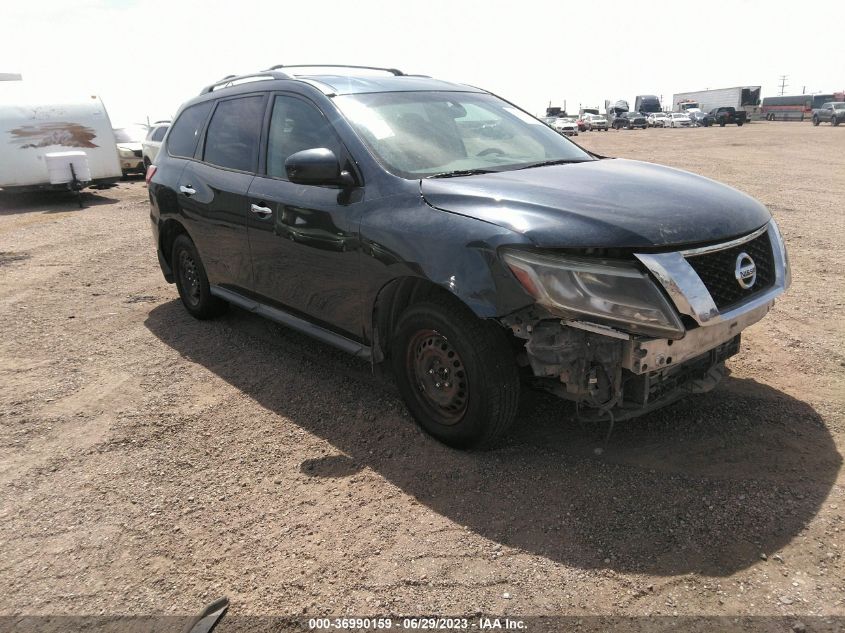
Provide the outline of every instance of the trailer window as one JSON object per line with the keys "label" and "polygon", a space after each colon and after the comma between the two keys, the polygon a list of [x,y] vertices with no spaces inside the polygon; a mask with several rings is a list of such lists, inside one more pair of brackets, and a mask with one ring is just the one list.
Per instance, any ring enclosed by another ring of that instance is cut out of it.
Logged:
{"label": "trailer window", "polygon": [[192,158],[195,152],[200,132],[214,102],[208,101],[186,108],[179,117],[173,127],[173,131],[169,136],[167,144],[167,151],[172,156],[188,158]]}

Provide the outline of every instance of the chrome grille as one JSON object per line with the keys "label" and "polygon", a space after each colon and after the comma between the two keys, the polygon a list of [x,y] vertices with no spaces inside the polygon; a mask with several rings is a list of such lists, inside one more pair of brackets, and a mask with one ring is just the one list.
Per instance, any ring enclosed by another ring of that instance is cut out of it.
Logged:
{"label": "chrome grille", "polygon": [[[750,241],[725,249],[687,257],[688,262],[698,275],[709,292],[715,304],[720,311],[770,288],[775,283],[775,269],[771,243],[767,231]],[[735,275],[737,258],[743,251],[753,259],[756,267],[756,280],[751,288],[745,289],[738,282]]]}

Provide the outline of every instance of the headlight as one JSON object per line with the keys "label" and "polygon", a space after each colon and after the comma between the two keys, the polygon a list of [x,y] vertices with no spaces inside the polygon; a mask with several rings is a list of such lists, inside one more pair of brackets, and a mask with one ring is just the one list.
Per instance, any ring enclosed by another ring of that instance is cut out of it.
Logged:
{"label": "headlight", "polygon": [[676,339],[683,337],[685,330],[677,314],[654,282],[633,264],[584,258],[548,256],[524,251],[508,250],[503,253],[503,258],[522,286],[542,305],[557,315],[573,318],[586,316],[631,332]]}
{"label": "headlight", "polygon": [[119,148],[119,155],[123,158],[130,158],[134,157],[134,152],[131,150],[123,148]]}

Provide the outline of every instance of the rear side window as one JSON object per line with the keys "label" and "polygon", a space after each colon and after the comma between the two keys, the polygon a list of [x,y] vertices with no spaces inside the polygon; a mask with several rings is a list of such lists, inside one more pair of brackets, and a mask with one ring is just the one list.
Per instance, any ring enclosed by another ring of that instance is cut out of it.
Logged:
{"label": "rear side window", "polygon": [[153,141],[161,141],[164,137],[167,131],[168,126],[162,126],[155,129],[152,134],[151,139]]}
{"label": "rear side window", "polygon": [[243,171],[255,171],[258,153],[259,141],[264,111],[264,96],[259,95],[220,101],[209,124],[205,142],[204,161],[222,167]]}
{"label": "rear side window", "polygon": [[211,101],[198,104],[185,109],[174,124],[173,131],[169,136],[167,146],[168,153],[173,156],[189,158],[193,157],[202,127],[213,104]]}

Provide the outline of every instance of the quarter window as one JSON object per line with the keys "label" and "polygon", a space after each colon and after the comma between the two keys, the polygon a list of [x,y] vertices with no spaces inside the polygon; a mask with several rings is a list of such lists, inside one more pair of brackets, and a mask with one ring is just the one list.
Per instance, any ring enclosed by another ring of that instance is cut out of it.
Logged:
{"label": "quarter window", "polygon": [[162,126],[155,129],[152,134],[151,140],[157,142],[162,141],[167,131],[168,126]]}
{"label": "quarter window", "polygon": [[254,171],[257,159],[257,153],[264,110],[264,97],[260,95],[224,100],[219,103],[212,116],[206,136],[203,160],[214,165],[244,171]]}
{"label": "quarter window", "polygon": [[269,131],[267,154],[267,175],[287,179],[284,163],[290,155],[306,149],[325,148],[332,150],[340,161],[344,160],[341,150],[342,146],[330,123],[316,107],[298,98],[283,96],[277,96],[274,101]]}
{"label": "quarter window", "polygon": [[192,158],[195,152],[200,132],[213,104],[209,101],[190,106],[183,111],[174,125],[173,131],[168,137],[167,150],[170,155],[179,157]]}

